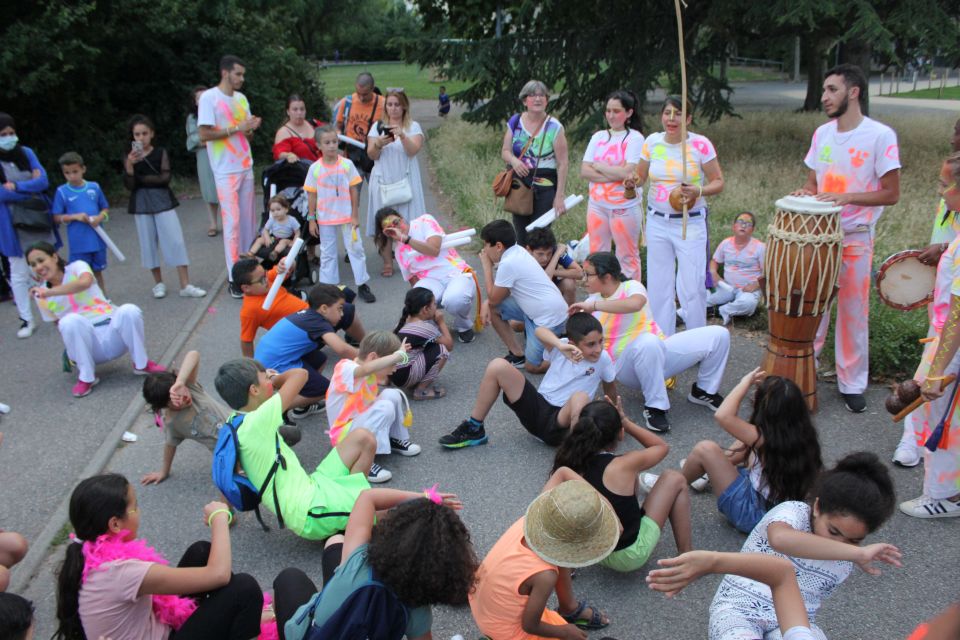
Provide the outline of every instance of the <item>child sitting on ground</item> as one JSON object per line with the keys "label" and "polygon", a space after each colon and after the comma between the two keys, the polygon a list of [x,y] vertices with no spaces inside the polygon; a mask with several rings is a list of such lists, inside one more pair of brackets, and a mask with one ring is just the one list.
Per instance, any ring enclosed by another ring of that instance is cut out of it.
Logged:
{"label": "child sitting on ground", "polygon": [[[763,276],[764,268],[765,244],[753,236],[756,219],[753,213],[745,211],[738,215],[733,224],[733,235],[720,242],[711,260],[709,267],[713,281],[716,285],[715,291],[708,293],[707,304],[711,306],[717,306],[724,325],[728,325],[732,316],[751,316],[755,311],[761,296],[759,279]],[[718,267],[721,263],[724,267],[723,279],[719,278]]]}
{"label": "child sitting on ground", "polygon": [[[218,371],[215,382],[216,389],[225,402],[242,417],[237,433],[239,464],[248,479],[261,491],[263,505],[283,520],[284,525],[299,536],[309,540],[322,540],[345,529],[348,515],[361,492],[370,488],[366,478],[375,454],[376,442],[371,433],[361,430],[349,434],[324,458],[313,472],[307,474],[292,449],[277,437],[277,430],[283,423],[282,414],[295,403],[309,377],[305,369],[295,368],[279,374],[267,372],[258,361],[250,359],[236,359],[223,364]],[[264,487],[265,481],[278,456],[278,448],[283,464]]]}
{"label": "child sitting on ground", "polygon": [[104,289],[103,271],[107,268],[107,246],[94,229],[109,218],[109,206],[104,194],[97,183],[83,180],[86,169],[83,159],[78,153],[68,152],[59,157],[59,164],[67,183],[57,188],[51,209],[56,223],[66,223],[69,248],[68,264],[80,259],[90,265],[99,286]]}
{"label": "child sitting on ground", "polygon": [[565,326],[566,338],[557,338],[549,328],[539,327],[535,333],[545,346],[543,358],[549,366],[538,389],[504,358],[496,358],[488,364],[479,388],[472,412],[453,432],[438,439],[442,446],[453,449],[486,444],[488,440],[484,427],[484,420],[502,391],[504,403],[513,411],[527,431],[548,445],[555,446],[562,442],[578,419],[582,408],[592,400],[601,382],[606,396],[616,399],[615,370],[611,357],[603,348],[602,325],[590,313],[579,312],[571,315]]}
{"label": "child sitting on ground", "polygon": [[[530,504],[525,515],[514,523],[498,540],[482,562],[478,572],[476,589],[469,596],[472,615],[482,634],[497,640],[534,640],[544,638],[586,639],[587,635],[578,629],[599,629],[608,626],[609,621],[597,607],[576,599],[572,588],[570,568],[582,567],[597,563],[612,551],[620,534],[620,527],[612,506],[582,479],[563,481],[555,475],[546,485],[543,493]],[[547,600],[556,591],[559,606],[557,610],[546,609]]]}
{"label": "child sitting on ground", "polygon": [[254,354],[254,342],[259,328],[268,330],[283,318],[309,307],[307,302],[291,292],[284,286],[280,287],[269,310],[264,310],[262,306],[271,285],[278,276],[286,278],[286,264],[281,260],[271,271],[266,271],[255,258],[243,258],[234,263],[232,270],[232,282],[239,287],[243,294],[243,300],[240,312],[240,342],[242,356],[252,358]]}
{"label": "child sitting on ground", "polygon": [[[386,385],[390,374],[394,372],[398,365],[409,361],[409,345],[390,332],[376,331],[366,335],[360,344],[359,353],[353,358],[345,358],[336,364],[326,396],[329,433],[332,444],[336,446],[350,433],[362,430],[372,433],[376,440],[376,455],[383,455],[395,452],[405,456],[417,456],[422,447],[409,441],[409,424],[412,419],[405,395],[397,389],[379,389],[379,385]],[[393,474],[374,462],[368,474],[368,481],[375,483],[388,482]]]}
{"label": "child sitting on ground", "polygon": [[300,222],[296,217],[289,215],[290,207],[289,201],[283,195],[275,195],[269,201],[269,218],[263,226],[260,234],[244,257],[248,258],[259,257],[272,263],[276,263],[280,258],[285,255],[296,239],[300,238]]}
{"label": "child sitting on ground", "polygon": [[560,291],[568,305],[573,304],[576,300],[577,286],[583,275],[583,269],[571,256],[567,255],[565,244],[558,244],[552,230],[548,227],[536,228],[527,234],[526,247]]}
{"label": "child sitting on ground", "polygon": [[450,352],[453,348],[453,338],[445,322],[443,310],[438,309],[435,296],[430,289],[415,287],[407,292],[400,321],[393,332],[410,345],[409,362],[398,367],[396,371],[390,375],[390,382],[400,388],[413,389],[413,400],[437,399],[446,396],[446,391],[436,380],[447,361]]}
{"label": "child sitting on ground", "polygon": [[[670,450],[667,443],[658,436],[638,426],[623,414],[621,399],[615,406],[608,401],[594,401],[584,407],[568,438],[561,444],[554,461],[553,472],[564,474],[564,480],[581,476],[612,505],[622,526],[622,533],[612,553],[600,561],[602,565],[621,572],[637,571],[646,563],[659,539],[663,528],[669,518],[678,553],[683,553],[692,549],[690,500],[686,480],[679,472],[670,470],[662,474],[641,505],[637,501],[637,474],[661,462]],[[629,451],[620,455],[613,453],[626,432],[644,448]]]}
{"label": "child sitting on ground", "polygon": [[308,308],[281,319],[261,338],[255,349],[255,358],[266,367],[281,372],[294,368],[304,368],[308,374],[308,380],[290,414],[294,420],[307,417],[322,410],[324,400],[330,381],[321,372],[327,358],[321,349],[327,345],[339,358],[355,358],[358,350],[344,341],[336,332],[341,329],[349,330],[355,321],[355,307],[347,302],[345,292],[333,285],[319,284],[308,293]]}
{"label": "child sitting on ground", "polygon": [[32,640],[34,636],[34,606],[32,602],[16,594],[0,592],[0,638],[7,640]]}

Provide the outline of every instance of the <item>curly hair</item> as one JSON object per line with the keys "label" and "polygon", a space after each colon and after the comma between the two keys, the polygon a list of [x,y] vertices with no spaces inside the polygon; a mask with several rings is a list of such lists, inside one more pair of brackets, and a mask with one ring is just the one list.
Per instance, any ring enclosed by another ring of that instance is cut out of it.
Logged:
{"label": "curly hair", "polygon": [[622,428],[622,421],[615,407],[606,401],[592,401],[583,408],[577,422],[568,436],[561,444],[556,454],[551,474],[561,467],[567,467],[582,475],[586,470],[587,462],[596,454],[614,445]]}
{"label": "curly hair", "polygon": [[886,466],[873,452],[853,452],[839,460],[833,468],[822,474],[812,495],[819,501],[820,512],[826,514],[834,513],[854,516],[865,524],[869,532],[873,532],[894,514],[896,503],[895,489],[890,473]]}
{"label": "curly hair", "polygon": [[373,527],[366,558],[379,579],[392,588],[403,603],[411,607],[416,607],[434,604],[461,605],[466,604],[468,594],[473,590],[479,563],[472,545],[469,532],[459,516],[450,508],[423,498],[402,503],[393,509]]}

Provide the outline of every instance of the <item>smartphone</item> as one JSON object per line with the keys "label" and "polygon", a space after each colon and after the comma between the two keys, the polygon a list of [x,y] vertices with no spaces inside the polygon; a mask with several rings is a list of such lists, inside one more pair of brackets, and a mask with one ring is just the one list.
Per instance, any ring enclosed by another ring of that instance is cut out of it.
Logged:
{"label": "smartphone", "polygon": [[142,153],[143,149],[143,143],[135,140],[134,142],[133,140],[131,146],[133,151],[140,153]]}
{"label": "smartphone", "polygon": [[381,129],[385,136],[392,137],[395,135],[394,132],[395,127],[393,126],[385,125],[381,127]]}

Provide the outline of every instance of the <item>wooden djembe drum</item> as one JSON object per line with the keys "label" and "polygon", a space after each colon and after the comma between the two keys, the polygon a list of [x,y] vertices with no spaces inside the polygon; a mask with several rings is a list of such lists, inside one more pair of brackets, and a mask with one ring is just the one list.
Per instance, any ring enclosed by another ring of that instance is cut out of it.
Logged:
{"label": "wooden djembe drum", "polygon": [[769,374],[789,378],[799,386],[811,411],[816,411],[818,406],[816,391],[816,364],[814,354],[814,341],[818,327],[835,294],[842,258],[842,233],[839,214],[841,207],[806,196],[787,196],[777,201],[774,222],[769,226],[764,265],[769,328],[769,342],[761,367]]}

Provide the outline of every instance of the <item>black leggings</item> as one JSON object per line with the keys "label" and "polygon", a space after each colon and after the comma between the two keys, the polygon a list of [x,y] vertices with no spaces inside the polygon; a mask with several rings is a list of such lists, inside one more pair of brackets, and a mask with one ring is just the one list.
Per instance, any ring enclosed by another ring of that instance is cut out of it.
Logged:
{"label": "black leggings", "polygon": [[[249,640],[258,636],[260,632],[260,620],[263,604],[263,594],[256,580],[248,574],[232,574],[229,584],[213,591],[191,595],[197,602],[198,608],[177,631],[171,633],[170,638],[179,640]],[[177,565],[182,568],[206,566],[211,548],[210,541],[197,541],[189,547]]]}
{"label": "black leggings", "polygon": [[[285,568],[274,581],[274,609],[280,640],[285,640],[284,627],[287,621],[291,619],[299,608],[305,604],[316,594],[318,590],[314,583],[302,570],[295,568]],[[322,557],[322,570],[323,584],[327,585],[335,570],[341,564],[343,544],[337,543],[324,549]]]}
{"label": "black leggings", "polygon": [[[526,247],[526,226],[548,211],[553,207],[553,201],[556,195],[556,184],[549,186],[533,185],[533,211],[532,215],[526,216],[522,216],[511,213],[516,234],[516,241],[519,246]],[[543,169],[538,175],[543,174]],[[556,175],[552,178],[556,181]]]}

